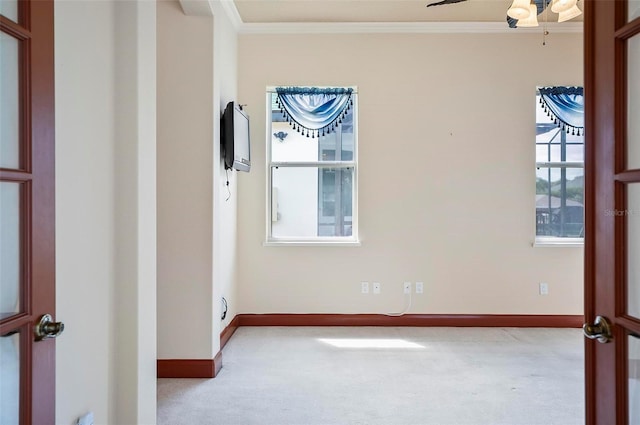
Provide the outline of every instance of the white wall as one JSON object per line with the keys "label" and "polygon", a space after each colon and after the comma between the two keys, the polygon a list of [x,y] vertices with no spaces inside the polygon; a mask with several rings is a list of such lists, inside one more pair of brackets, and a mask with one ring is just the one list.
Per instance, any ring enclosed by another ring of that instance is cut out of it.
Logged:
{"label": "white wall", "polygon": [[96,424],[124,423],[155,424],[155,201],[155,102],[153,90],[155,82],[155,2],[66,1],[55,3],[56,65],[56,241],[57,319],[65,322],[65,332],[56,342],[56,424],[74,424],[79,416],[89,411],[94,411]]}
{"label": "white wall", "polygon": [[[228,101],[236,100],[236,34],[218,2],[193,2],[164,1],[158,3],[158,190],[158,359],[212,359],[219,350],[219,334],[234,316],[236,309],[235,277],[236,257],[236,207],[238,192],[235,171],[225,172],[220,159],[219,118]],[[224,322],[220,321],[222,296],[228,301],[228,315]],[[230,182],[227,191],[227,174]]]}
{"label": "white wall", "polygon": [[115,106],[115,171],[115,218],[116,280],[114,298],[116,329],[114,337],[116,362],[115,367],[115,423],[154,424],[156,417],[156,187],[156,3],[145,0],[135,1],[114,1],[116,26],[115,37]]}
{"label": "white wall", "polygon": [[114,261],[114,190],[115,180],[114,157],[114,94],[115,80],[114,57],[114,11],[112,2],[65,1],[55,3],[56,153],[56,241],[57,319],[65,322],[65,332],[56,342],[56,424],[72,424],[78,416],[92,409],[97,423],[112,423],[114,419],[113,380],[114,356],[114,322],[113,295],[115,280]]}
{"label": "white wall", "polygon": [[[425,281],[425,295],[413,297],[412,313],[452,314],[582,314],[582,248],[533,248],[535,229],[535,88],[540,85],[582,85],[582,34],[550,34],[544,47],[539,34],[403,34],[263,35],[241,35],[239,39],[239,95],[252,118],[252,172],[240,177],[239,225],[239,311],[250,313],[379,313],[400,311],[403,306],[402,281]],[[359,202],[361,247],[263,247],[265,219],[265,87],[279,85],[357,86],[359,94]],[[383,295],[360,295],[360,281],[380,281]],[[548,282],[551,294],[538,296],[538,282]]]}
{"label": "white wall", "polygon": [[[214,279],[213,294],[214,335],[219,334],[236,315],[238,302],[236,269],[237,265],[237,207],[240,191],[238,184],[236,171],[225,171],[220,154],[220,123],[219,118],[227,103],[235,100],[242,104],[243,100],[237,97],[237,35],[235,29],[229,20],[219,0],[214,0],[212,4],[214,17],[213,86],[213,152],[213,174],[214,178],[213,191],[214,204],[213,209],[213,275]],[[224,321],[219,321],[221,314],[221,300],[223,296],[227,300],[228,310]],[[219,351],[219,339],[214,337],[214,352]],[[227,187],[227,177],[229,182]]]}
{"label": "white wall", "polygon": [[158,2],[158,54],[157,58],[158,144],[158,357],[162,359],[211,359],[215,354],[212,350],[213,339],[212,302],[212,210],[213,106],[211,97],[213,90],[213,21],[212,17],[186,16],[177,0]]}

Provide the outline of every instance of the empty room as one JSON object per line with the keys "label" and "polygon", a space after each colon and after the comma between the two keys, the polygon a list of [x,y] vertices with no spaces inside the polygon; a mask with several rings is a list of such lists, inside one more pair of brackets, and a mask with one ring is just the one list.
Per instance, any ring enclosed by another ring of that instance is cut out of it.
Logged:
{"label": "empty room", "polygon": [[634,0],[0,0],[0,142],[0,424],[193,424],[245,425],[640,424],[640,213],[640,80],[640,1]]}

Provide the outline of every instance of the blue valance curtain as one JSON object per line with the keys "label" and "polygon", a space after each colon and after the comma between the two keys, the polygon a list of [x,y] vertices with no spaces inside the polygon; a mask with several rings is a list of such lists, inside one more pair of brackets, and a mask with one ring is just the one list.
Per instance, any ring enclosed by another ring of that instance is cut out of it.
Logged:
{"label": "blue valance curtain", "polygon": [[317,137],[326,135],[334,131],[351,109],[353,102],[352,96],[353,88],[328,88],[306,87],[276,87],[277,98],[276,103],[286,120],[297,131],[308,137]]}
{"label": "blue valance curtain", "polygon": [[553,87],[542,87],[538,88],[540,95],[540,104],[549,117],[553,120],[556,125],[569,134],[576,135],[584,135],[584,99],[582,87],[574,87],[557,86]]}

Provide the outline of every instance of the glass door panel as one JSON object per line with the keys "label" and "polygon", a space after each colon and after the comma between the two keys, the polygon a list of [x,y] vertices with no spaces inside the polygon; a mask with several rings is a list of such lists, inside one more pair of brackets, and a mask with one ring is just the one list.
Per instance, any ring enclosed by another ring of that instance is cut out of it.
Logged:
{"label": "glass door panel", "polygon": [[18,0],[0,0],[0,14],[13,21],[18,23]]}
{"label": "glass door panel", "polygon": [[628,5],[628,20],[631,21],[636,18],[640,17],[640,0],[629,0]]}
{"label": "glass door panel", "polygon": [[629,383],[628,389],[629,393],[628,397],[629,403],[629,424],[640,424],[640,338],[632,336],[629,336],[628,341],[628,369]]}
{"label": "glass door panel", "polygon": [[20,229],[21,225],[20,220],[20,184],[13,182],[0,182],[0,319],[3,319],[21,311],[20,307],[21,280]]}
{"label": "glass door panel", "polygon": [[628,62],[627,67],[627,132],[628,141],[627,146],[627,167],[630,169],[636,169],[640,168],[640,122],[637,118],[640,114],[640,78],[636,78],[640,73],[640,36],[635,36],[628,40],[627,55]]}
{"label": "glass door panel", "polygon": [[20,413],[20,358],[20,333],[14,333],[12,334],[0,336],[0,375],[3,379],[0,379],[0,424],[18,424]]}
{"label": "glass door panel", "polygon": [[[15,38],[0,32],[0,168],[6,168],[17,169],[20,165],[20,113],[19,90],[19,41]],[[3,4],[5,0],[0,0]]]}

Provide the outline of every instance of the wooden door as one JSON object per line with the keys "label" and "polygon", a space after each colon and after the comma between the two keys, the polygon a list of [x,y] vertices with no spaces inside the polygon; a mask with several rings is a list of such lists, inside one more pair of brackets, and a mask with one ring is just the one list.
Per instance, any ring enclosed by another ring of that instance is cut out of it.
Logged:
{"label": "wooden door", "polygon": [[[55,422],[55,339],[47,338],[37,342],[33,331],[44,314],[55,315],[54,170],[54,81],[53,0],[1,0],[0,5],[0,260],[0,405],[0,423],[17,424],[51,424]],[[62,329],[51,324],[45,331],[54,334]]]}
{"label": "wooden door", "polygon": [[600,341],[588,339],[586,343],[586,415],[588,424],[640,424],[640,2],[636,0],[585,0],[585,76],[586,168],[585,313],[587,323],[585,333],[593,337],[608,332],[601,326],[593,326],[600,315],[610,326],[610,339],[602,335]]}

